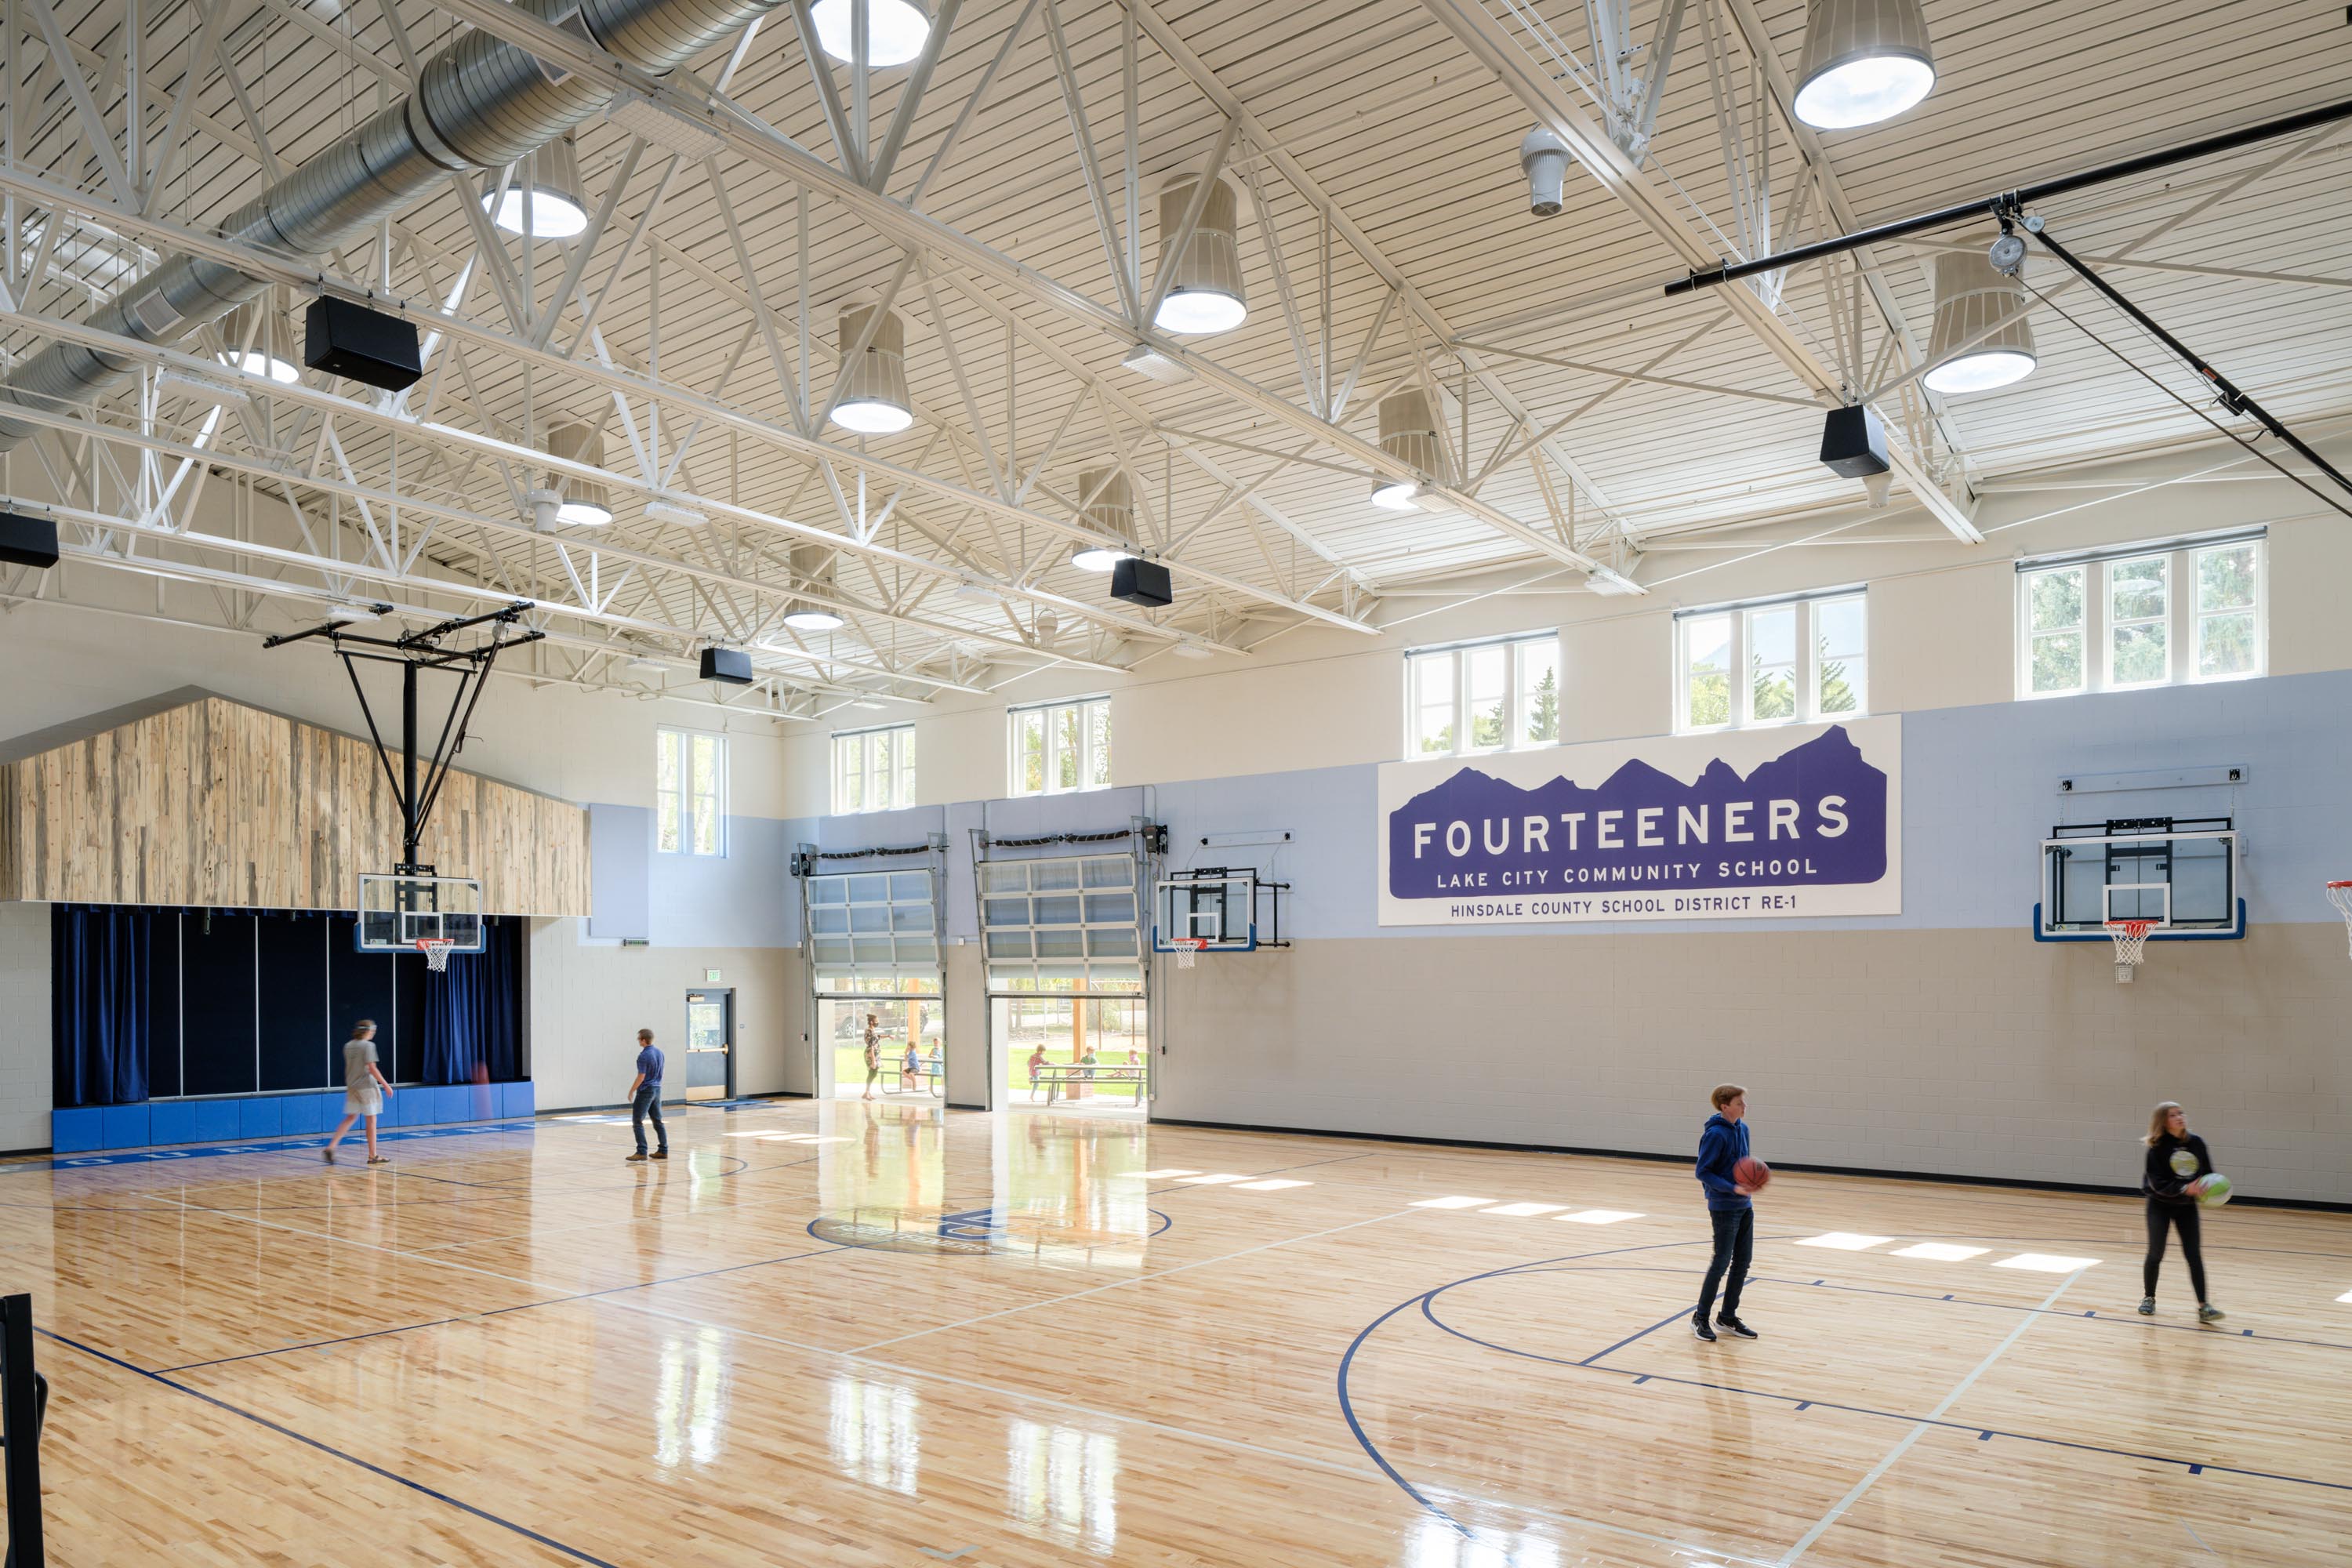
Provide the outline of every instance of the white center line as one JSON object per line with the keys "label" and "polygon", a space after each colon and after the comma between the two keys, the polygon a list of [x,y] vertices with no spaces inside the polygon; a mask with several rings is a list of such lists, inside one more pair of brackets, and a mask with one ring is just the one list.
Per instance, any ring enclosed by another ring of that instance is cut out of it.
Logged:
{"label": "white center line", "polygon": [[1924,1417],[1920,1418],[1909,1431],[1779,1560],[1779,1568],[1790,1568],[1927,1431],[1931,1429],[1972,1385],[2086,1270],[2078,1268],[2057,1286],[2032,1314],[2024,1315],[2006,1337]]}

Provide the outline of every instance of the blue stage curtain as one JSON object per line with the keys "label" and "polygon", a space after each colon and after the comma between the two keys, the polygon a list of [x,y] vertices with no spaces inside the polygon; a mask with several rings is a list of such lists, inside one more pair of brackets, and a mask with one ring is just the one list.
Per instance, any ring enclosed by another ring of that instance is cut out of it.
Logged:
{"label": "blue stage curtain", "polygon": [[144,909],[55,907],[52,917],[53,1104],[64,1108],[144,1102],[148,1098],[149,1016],[148,953],[152,939],[152,912]]}
{"label": "blue stage curtain", "polygon": [[478,953],[452,953],[445,972],[425,974],[423,1022],[423,1081],[431,1085],[514,1081],[521,1077],[520,951],[521,921],[492,919],[486,926],[484,950]]}

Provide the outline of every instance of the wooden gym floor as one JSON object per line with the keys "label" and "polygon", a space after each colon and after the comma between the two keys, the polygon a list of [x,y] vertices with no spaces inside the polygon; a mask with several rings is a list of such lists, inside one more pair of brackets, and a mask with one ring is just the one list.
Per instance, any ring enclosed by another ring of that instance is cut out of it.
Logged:
{"label": "wooden gym floor", "polygon": [[[678,1112],[668,1164],[628,1167],[623,1121],[593,1118],[387,1142],[392,1166],[324,1165],[308,1146],[55,1168],[47,1160],[0,1167],[0,1285],[34,1293],[54,1395],[43,1449],[53,1563],[1024,1565],[1028,1564],[1770,1565],[2319,1564],[2352,1552],[2352,1237],[2344,1215],[2235,1206],[2208,1214],[2209,1261],[2225,1323],[2199,1329],[2176,1255],[2153,1321],[2137,1317],[2141,1219],[2137,1201],[1788,1174],[1763,1202],[1747,1312],[1761,1341],[1698,1345],[1684,1325],[1708,1235],[1696,1184],[1681,1166],[1162,1128],[1045,1112],[944,1115],[924,1107],[784,1101]],[[1858,1236],[1863,1250],[1805,1244],[1830,1232]],[[2117,1170],[2136,1161],[2121,1121]]]}

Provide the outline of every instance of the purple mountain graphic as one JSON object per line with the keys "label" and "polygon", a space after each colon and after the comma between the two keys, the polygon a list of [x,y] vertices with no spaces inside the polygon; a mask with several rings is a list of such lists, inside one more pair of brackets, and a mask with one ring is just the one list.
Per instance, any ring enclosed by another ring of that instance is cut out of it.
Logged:
{"label": "purple mountain graphic", "polygon": [[1389,817],[1390,893],[1409,900],[1509,891],[1559,892],[1602,887],[1695,889],[1817,886],[1876,882],[1885,870],[1887,775],[1866,762],[1843,727],[1834,727],[1742,775],[1718,757],[1688,784],[1640,760],[1629,761],[1591,789],[1561,776],[1530,791],[1468,766],[1408,801]]}

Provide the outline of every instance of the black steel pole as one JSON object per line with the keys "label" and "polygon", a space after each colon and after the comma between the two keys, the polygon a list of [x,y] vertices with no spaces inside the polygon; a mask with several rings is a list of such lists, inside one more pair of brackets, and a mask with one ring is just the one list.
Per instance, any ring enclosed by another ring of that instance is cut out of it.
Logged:
{"label": "black steel pole", "polygon": [[0,1298],[0,1438],[4,1438],[8,1568],[45,1568],[39,1456],[42,1395],[35,1362],[32,1299],[27,1293]]}
{"label": "black steel pole", "polygon": [[419,837],[416,744],[417,741],[417,670],[415,663],[404,664],[403,686],[404,784],[401,802],[404,817],[404,871],[416,864]]}
{"label": "black steel pole", "polygon": [[2045,228],[2027,232],[2082,279],[2170,350],[2213,386],[2223,407],[2232,414],[2247,414],[2348,492],[2352,492],[2352,481],[2262,406],[2262,405],[2163,327],[2064,247]]}
{"label": "black steel pole", "polygon": [[2352,117],[2352,100],[2320,107],[2179,146],[2033,184],[1752,260],[1694,270],[1664,285],[1664,294],[1672,297],[1867,246],[1888,241],[2000,210],[2012,210],[2084,187],[2147,173]]}

